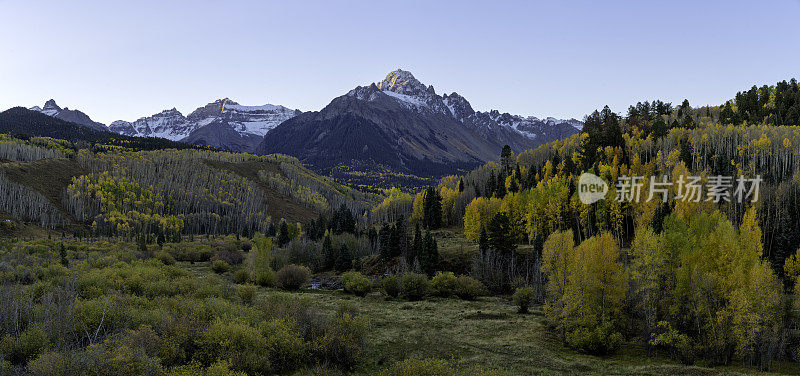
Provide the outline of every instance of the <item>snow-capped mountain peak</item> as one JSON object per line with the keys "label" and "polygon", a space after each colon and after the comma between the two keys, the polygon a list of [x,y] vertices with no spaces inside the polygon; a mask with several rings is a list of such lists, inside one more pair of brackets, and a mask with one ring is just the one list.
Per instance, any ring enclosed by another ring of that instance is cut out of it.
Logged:
{"label": "snow-capped mountain peak", "polygon": [[433,86],[427,87],[415,78],[411,72],[400,69],[398,69],[389,73],[384,80],[378,83],[376,87],[385,92],[392,92],[409,96],[420,96],[425,94],[423,93],[433,92]]}
{"label": "snow-capped mountain peak", "polygon": [[373,101],[382,97],[380,94],[393,98],[396,102],[407,108],[422,111],[445,114],[449,112],[442,101],[442,97],[437,95],[433,86],[426,86],[419,81],[410,72],[400,69],[398,69],[389,73],[382,81],[363,87],[360,86],[350,91],[347,95],[362,100]]}
{"label": "snow-capped mountain peak", "polygon": [[[582,128],[582,123],[574,119],[562,120],[549,117],[544,120],[531,116],[525,117],[493,110],[486,112],[476,112],[467,99],[457,93],[437,95],[433,87],[425,85],[415,78],[411,72],[399,69],[389,73],[381,82],[367,86],[360,86],[348,92],[347,96],[370,102],[391,98],[404,107],[415,111],[421,114],[451,117],[466,127],[476,131],[483,136],[501,140],[513,144],[519,135],[529,140],[536,140],[537,144],[546,141],[571,135]],[[520,147],[524,143],[516,142]]]}
{"label": "snow-capped mountain peak", "polygon": [[461,120],[465,118],[474,114],[475,112],[468,101],[466,99],[455,92],[454,92],[449,95],[445,94],[443,96],[443,101],[450,111],[454,118]]}
{"label": "snow-capped mountain peak", "polygon": [[[130,136],[144,136],[161,137],[178,141],[189,141],[207,144],[212,146],[233,148],[239,151],[250,151],[240,146],[249,142],[238,142],[234,148],[226,142],[216,139],[220,132],[227,130],[225,136],[229,141],[231,137],[239,137],[250,140],[259,139],[280,123],[298,114],[300,112],[283,106],[269,104],[257,106],[244,106],[228,98],[221,98],[196,109],[185,117],[177,109],[173,108],[148,117],[143,117],[133,122],[115,121],[108,127],[114,132]],[[215,130],[202,132],[202,138],[194,134],[212,123]]]}
{"label": "snow-capped mountain peak", "polygon": [[49,99],[49,100],[45,102],[44,107],[43,107],[41,112],[49,116],[54,116],[62,110],[56,103],[54,99]]}

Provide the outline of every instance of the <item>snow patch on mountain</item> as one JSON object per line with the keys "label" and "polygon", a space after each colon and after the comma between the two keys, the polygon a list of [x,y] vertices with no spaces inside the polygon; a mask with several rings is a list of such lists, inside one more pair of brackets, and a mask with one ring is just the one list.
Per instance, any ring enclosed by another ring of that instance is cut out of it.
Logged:
{"label": "snow patch on mountain", "polygon": [[398,69],[389,73],[382,81],[366,86],[360,86],[350,91],[347,95],[365,101],[377,101],[384,94],[392,98],[404,107],[422,112],[445,115],[450,116],[467,127],[474,129],[484,129],[483,133],[488,136],[493,133],[500,132],[513,132],[532,140],[548,139],[547,133],[555,133],[560,135],[573,133],[582,129],[582,122],[574,119],[564,120],[548,117],[543,120],[533,116],[526,117],[504,113],[494,110],[487,112],[476,112],[465,98],[456,93],[437,95],[433,86],[426,86],[415,78],[412,73],[401,69]]}
{"label": "snow patch on mountain", "polygon": [[384,91],[383,93],[392,97],[398,100],[407,107],[412,108],[428,107],[428,105],[425,101],[420,98],[415,96],[398,93],[391,91]]}
{"label": "snow patch on mountain", "polygon": [[225,98],[217,100],[197,109],[186,117],[174,108],[148,117],[143,117],[133,122],[128,122],[120,120],[112,123],[109,128],[114,132],[130,136],[151,137],[161,137],[177,141],[189,137],[194,131],[214,123],[223,123],[242,136],[257,136],[262,137],[269,131],[284,121],[296,115],[300,112],[283,106],[269,104],[257,106],[245,106]]}

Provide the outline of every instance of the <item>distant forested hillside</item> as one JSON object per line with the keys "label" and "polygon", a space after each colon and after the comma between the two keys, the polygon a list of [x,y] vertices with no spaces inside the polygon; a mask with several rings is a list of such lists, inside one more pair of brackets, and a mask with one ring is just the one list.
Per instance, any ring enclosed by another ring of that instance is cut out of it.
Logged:
{"label": "distant forested hillside", "polygon": [[144,234],[172,238],[187,234],[239,234],[249,236],[257,232],[274,231],[280,220],[303,221],[316,218],[317,214],[343,205],[355,212],[362,212],[374,205],[379,195],[362,192],[317,175],[306,169],[294,158],[274,155],[258,157],[250,155],[205,150],[175,149],[133,151],[127,147],[97,144],[91,149],[81,149],[73,142],[43,137],[13,137],[0,134],[0,158],[6,161],[0,165],[0,195],[3,199],[0,209],[21,220],[35,222],[47,228],[78,225],[80,231],[88,231],[96,235],[129,237]]}

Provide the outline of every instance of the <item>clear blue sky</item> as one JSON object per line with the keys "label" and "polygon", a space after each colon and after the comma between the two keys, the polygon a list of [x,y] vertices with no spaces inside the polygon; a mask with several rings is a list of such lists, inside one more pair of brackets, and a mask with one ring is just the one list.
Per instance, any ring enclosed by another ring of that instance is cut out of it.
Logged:
{"label": "clear blue sky", "polygon": [[685,97],[693,104],[718,104],[754,84],[769,84],[800,75],[800,0],[752,1],[451,1],[160,1],[44,1],[0,0],[0,111],[14,106],[38,106],[51,97],[61,105],[83,110],[97,121],[131,120],[175,106],[185,114],[217,98],[229,97],[245,105],[272,103],[305,110],[317,110],[355,86],[379,81],[394,68],[410,69],[421,82],[433,85],[439,93],[456,91],[468,98],[476,110],[498,109],[513,114],[578,118],[608,103],[618,113],[637,100],[658,98],[677,103]]}

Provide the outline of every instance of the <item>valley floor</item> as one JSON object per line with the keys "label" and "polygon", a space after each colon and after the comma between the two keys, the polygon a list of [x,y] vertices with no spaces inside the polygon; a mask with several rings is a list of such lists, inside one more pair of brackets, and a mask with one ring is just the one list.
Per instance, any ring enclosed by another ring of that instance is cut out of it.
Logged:
{"label": "valley floor", "polygon": [[[415,302],[387,299],[376,291],[362,298],[338,291],[308,289],[298,292],[287,293],[308,299],[321,310],[332,312],[343,304],[350,304],[369,318],[371,325],[368,336],[365,357],[354,373],[360,375],[372,375],[405,358],[435,358],[447,360],[460,369],[494,371],[504,375],[722,375],[772,374],[734,366],[708,368],[696,366],[686,366],[662,356],[648,357],[646,349],[635,344],[626,344],[615,356],[603,357],[582,355],[560,345],[557,338],[547,330],[541,308],[535,306],[530,314],[518,314],[508,297],[484,297],[472,302],[455,299],[432,298]],[[784,362],[780,371],[773,369],[774,374],[800,374],[798,364]],[[201,275],[211,272],[207,266],[199,264],[191,266],[186,267]],[[287,292],[266,288],[259,288],[257,294],[263,295]]]}

